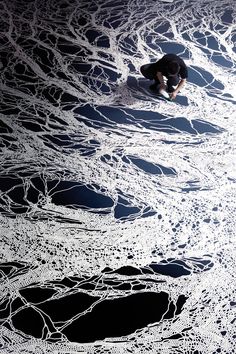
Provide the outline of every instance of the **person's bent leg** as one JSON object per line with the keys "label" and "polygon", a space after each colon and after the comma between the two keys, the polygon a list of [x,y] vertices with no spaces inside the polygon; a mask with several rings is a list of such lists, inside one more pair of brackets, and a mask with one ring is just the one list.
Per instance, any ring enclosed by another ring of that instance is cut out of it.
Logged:
{"label": "person's bent leg", "polygon": [[156,78],[153,84],[149,86],[150,89],[154,91],[158,90],[158,86],[160,85],[160,81],[157,79]]}
{"label": "person's bent leg", "polygon": [[174,86],[178,85],[179,81],[179,77],[177,76],[169,76],[167,79],[167,91],[170,93],[174,91],[175,90],[173,86]]}
{"label": "person's bent leg", "polygon": [[154,79],[154,76],[152,71],[151,64],[144,64],[146,65],[142,65],[140,68],[140,71],[145,78],[152,80]]}
{"label": "person's bent leg", "polygon": [[154,91],[156,91],[159,85],[160,85],[160,81],[156,78],[153,72],[153,68],[152,64],[145,64],[140,67],[140,71],[144,77],[150,80],[154,80],[154,82],[149,88]]}

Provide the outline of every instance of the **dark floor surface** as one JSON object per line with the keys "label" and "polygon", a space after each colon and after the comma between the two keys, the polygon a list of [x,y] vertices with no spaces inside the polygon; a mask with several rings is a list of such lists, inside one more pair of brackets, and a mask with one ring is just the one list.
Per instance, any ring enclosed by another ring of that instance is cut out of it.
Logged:
{"label": "dark floor surface", "polygon": [[[235,142],[236,92],[235,88],[236,58],[236,2],[228,0],[177,0],[172,3],[149,0],[106,1],[62,0],[4,1],[0,2],[0,69],[1,73],[0,122],[0,352],[19,354],[131,353],[180,354],[232,354],[236,352],[235,337],[235,196]],[[141,65],[159,60],[165,53],[176,53],[186,62],[189,75],[187,84],[171,103],[149,89],[151,81],[144,78],[139,71]]]}

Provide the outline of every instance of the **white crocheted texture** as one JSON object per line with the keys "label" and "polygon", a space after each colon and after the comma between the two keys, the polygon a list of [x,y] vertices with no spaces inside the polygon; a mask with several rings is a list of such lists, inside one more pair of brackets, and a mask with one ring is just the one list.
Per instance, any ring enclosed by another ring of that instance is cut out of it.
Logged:
{"label": "white crocheted texture", "polygon": [[[172,3],[147,0],[108,1],[62,0],[4,1],[0,3],[1,82],[0,112],[0,291],[0,348],[3,353],[97,353],[149,353],[230,354],[235,352],[235,206],[236,188],[235,184],[236,52],[236,10],[234,0],[179,0]],[[154,61],[171,52],[178,54],[190,69],[187,83],[174,102],[164,101],[149,90],[150,81],[141,76],[140,66]],[[130,303],[135,320],[132,324],[122,306]],[[155,317],[147,307],[149,299],[153,299],[153,305],[160,315]],[[88,320],[91,333],[82,334]],[[113,328],[113,323],[123,318],[120,326]]]}

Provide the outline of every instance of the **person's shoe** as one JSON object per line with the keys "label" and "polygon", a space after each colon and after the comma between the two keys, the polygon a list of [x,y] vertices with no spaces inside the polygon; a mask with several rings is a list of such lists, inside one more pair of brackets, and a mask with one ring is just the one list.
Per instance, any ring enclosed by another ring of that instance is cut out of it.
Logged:
{"label": "person's shoe", "polygon": [[165,98],[165,99],[170,100],[170,97],[166,90],[162,89],[159,91],[159,94]]}

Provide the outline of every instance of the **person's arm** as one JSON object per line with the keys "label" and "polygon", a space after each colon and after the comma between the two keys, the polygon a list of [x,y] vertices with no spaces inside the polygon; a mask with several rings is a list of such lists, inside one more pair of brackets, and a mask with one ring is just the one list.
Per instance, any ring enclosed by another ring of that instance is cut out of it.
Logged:
{"label": "person's arm", "polygon": [[157,72],[156,75],[156,76],[160,83],[160,89],[165,89],[166,88],[164,80],[164,78],[161,72]]}
{"label": "person's arm", "polygon": [[181,79],[177,87],[176,88],[170,95],[172,99],[175,99],[178,93],[183,87],[185,84],[187,80],[185,79]]}

